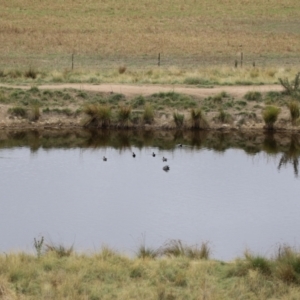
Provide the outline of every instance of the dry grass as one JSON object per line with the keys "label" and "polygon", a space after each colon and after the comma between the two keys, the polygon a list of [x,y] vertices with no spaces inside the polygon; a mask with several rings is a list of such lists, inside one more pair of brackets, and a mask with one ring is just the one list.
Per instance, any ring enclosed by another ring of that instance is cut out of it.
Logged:
{"label": "dry grass", "polygon": [[[161,66],[170,65],[176,66],[215,65],[225,63],[233,67],[236,59],[240,65],[240,52],[244,53],[244,66],[257,65],[251,71],[250,78],[255,79],[261,77],[261,70],[257,69],[267,60],[269,65],[283,65],[288,61],[291,65],[297,61],[300,47],[299,31],[300,5],[299,0],[287,0],[283,2],[276,0],[251,0],[240,1],[233,0],[221,1],[167,0],[162,2],[130,0],[101,1],[91,0],[84,4],[80,1],[67,0],[63,2],[56,0],[50,2],[24,1],[5,1],[0,3],[1,18],[0,35],[0,68],[28,67],[58,69],[71,68],[72,54],[74,52],[74,67],[89,69],[92,65],[96,70],[106,62],[118,74],[118,66],[123,64],[127,66],[126,75],[133,65],[157,65],[157,55],[161,52]],[[267,76],[275,76],[270,69]],[[178,75],[181,71],[174,70]]]}
{"label": "dry grass", "polygon": [[209,300],[220,299],[224,300],[239,299],[300,299],[300,292],[297,280],[290,280],[289,272],[283,270],[285,266],[291,266],[296,273],[295,266],[295,254],[278,258],[278,265],[282,269],[275,272],[273,277],[269,270],[268,262],[261,258],[253,257],[229,263],[210,260],[194,260],[183,256],[155,259],[148,257],[130,259],[104,246],[104,248],[97,253],[86,254],[73,252],[66,256],[60,256],[54,251],[49,251],[38,258],[32,255],[23,253],[16,253],[0,254],[1,273],[0,278],[0,299],[32,299],[74,299],[160,299],[205,299]]}

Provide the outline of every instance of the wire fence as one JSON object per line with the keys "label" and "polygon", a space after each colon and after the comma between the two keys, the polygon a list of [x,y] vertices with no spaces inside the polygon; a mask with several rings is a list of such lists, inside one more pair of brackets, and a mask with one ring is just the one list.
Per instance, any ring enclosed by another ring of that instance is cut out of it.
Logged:
{"label": "wire fence", "polygon": [[140,55],[128,57],[129,56],[115,56],[93,55],[74,54],[39,55],[13,56],[8,55],[4,56],[0,56],[0,69],[25,69],[31,67],[43,70],[64,70],[68,69],[93,70],[110,70],[122,66],[131,67],[135,69],[145,69],[153,67],[157,67],[168,68],[174,66],[185,69],[194,69],[213,66],[244,67],[254,66],[257,67],[291,67],[300,66],[300,56],[284,54],[280,56],[262,55],[256,56],[245,53],[241,53],[237,55],[226,56],[208,55],[193,55],[181,57],[173,56],[163,53],[157,53],[157,55]]}

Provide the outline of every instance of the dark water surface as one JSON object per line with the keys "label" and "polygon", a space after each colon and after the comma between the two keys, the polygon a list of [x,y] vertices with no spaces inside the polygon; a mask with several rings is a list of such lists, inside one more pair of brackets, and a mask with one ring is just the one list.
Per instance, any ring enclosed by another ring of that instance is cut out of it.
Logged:
{"label": "dark water surface", "polygon": [[[75,250],[99,250],[103,244],[126,253],[133,254],[145,238],[147,246],[160,247],[169,239],[180,239],[188,245],[200,244],[204,241],[209,241],[214,258],[228,260],[242,255],[246,248],[260,254],[271,255],[279,244],[285,243],[298,248],[300,241],[300,184],[298,176],[298,158],[300,154],[300,137],[293,135],[276,135],[164,132],[160,133],[142,132],[82,132],[72,133],[18,132],[0,134],[0,205],[0,234],[1,238],[0,251],[20,250],[33,251],[33,239],[42,236],[48,241],[68,246],[74,244]],[[161,169],[168,163],[170,172],[165,172]],[[169,159],[166,164],[162,160],[163,155]],[[107,157],[106,163],[102,159],[103,155]],[[136,157],[131,157],[134,150]]]}

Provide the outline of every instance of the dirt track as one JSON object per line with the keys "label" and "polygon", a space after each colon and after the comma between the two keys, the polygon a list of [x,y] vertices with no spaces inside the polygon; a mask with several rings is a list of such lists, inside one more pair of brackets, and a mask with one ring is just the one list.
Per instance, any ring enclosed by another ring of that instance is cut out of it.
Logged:
{"label": "dirt track", "polygon": [[[51,85],[39,85],[38,88],[41,89],[74,89],[90,91],[103,92],[109,92],[120,93],[129,96],[143,95],[145,96],[160,92],[168,92],[173,91],[179,93],[197,96],[205,97],[212,96],[221,92],[224,91],[234,97],[242,97],[249,91],[257,91],[261,92],[276,91],[282,91],[282,87],[279,85],[262,85],[240,86],[217,86],[212,88],[208,88],[188,87],[180,85],[142,85],[120,84],[102,84],[98,85],[86,84],[55,84]],[[0,87],[6,87],[26,89],[30,89],[30,86],[21,85],[19,86],[15,86],[3,84],[0,84]]]}

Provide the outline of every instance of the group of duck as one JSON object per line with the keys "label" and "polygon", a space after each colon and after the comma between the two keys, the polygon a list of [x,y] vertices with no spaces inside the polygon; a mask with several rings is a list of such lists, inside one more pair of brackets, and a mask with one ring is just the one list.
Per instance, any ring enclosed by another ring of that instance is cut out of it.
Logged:
{"label": "group of duck", "polygon": [[[167,172],[170,170],[170,167],[167,165],[163,167],[163,170]],[[105,161],[107,161],[107,157],[103,156],[103,161],[107,162]],[[164,162],[168,161],[167,160],[167,158],[163,157],[162,160]],[[135,158],[136,156],[136,155],[133,151],[132,153],[132,157]],[[153,152],[152,155],[154,157],[157,155]]]}

